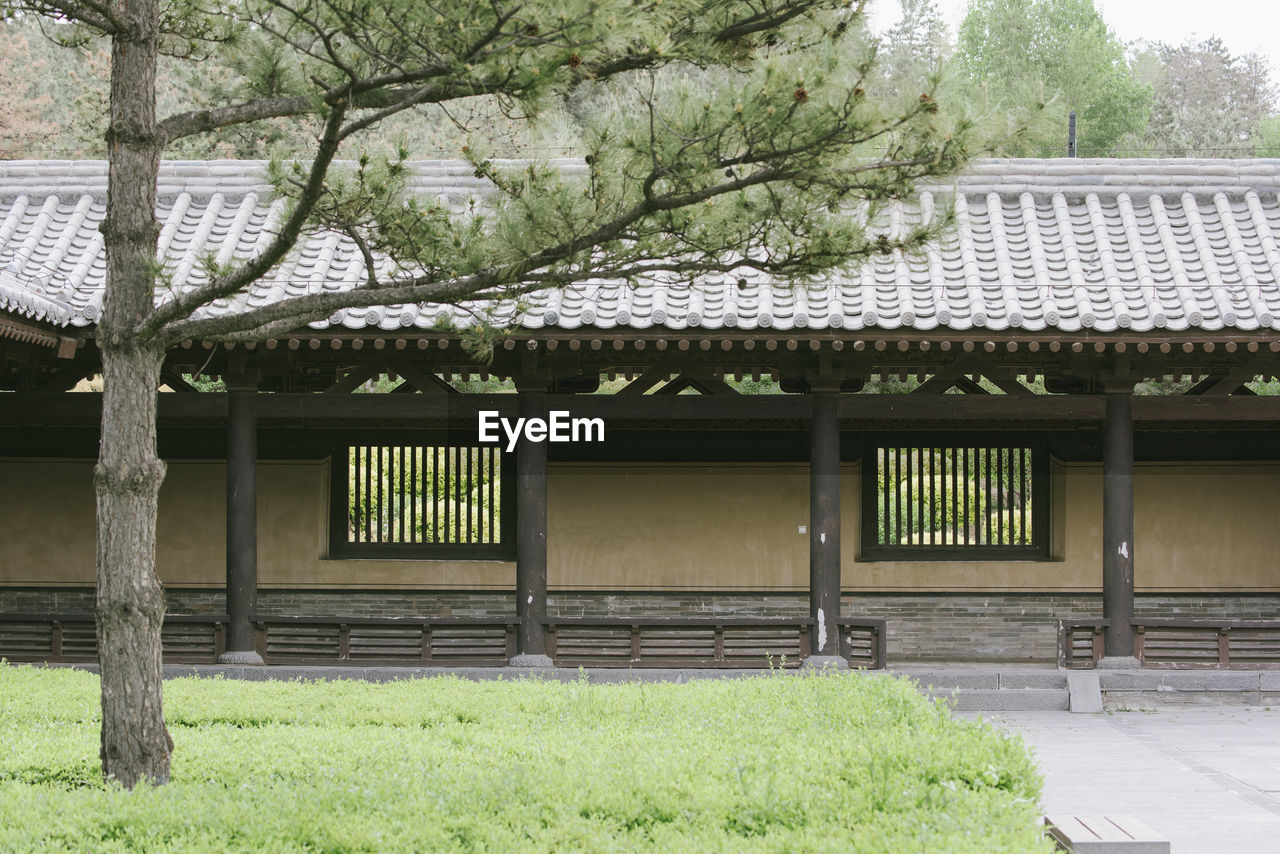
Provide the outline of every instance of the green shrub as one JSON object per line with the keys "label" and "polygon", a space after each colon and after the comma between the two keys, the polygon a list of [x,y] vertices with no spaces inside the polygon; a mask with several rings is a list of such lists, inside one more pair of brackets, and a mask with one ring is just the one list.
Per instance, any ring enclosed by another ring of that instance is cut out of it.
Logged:
{"label": "green shrub", "polygon": [[54,850],[101,851],[671,851],[1048,852],[1036,826],[1040,780],[1021,742],[978,722],[957,720],[899,680],[879,676],[817,677],[782,675],[691,683],[598,685],[521,680],[476,683],[445,677],[381,684],[175,680],[166,684],[166,710],[176,748],[170,785],[127,792],[99,780],[97,679],[86,672],[0,665],[0,851]]}

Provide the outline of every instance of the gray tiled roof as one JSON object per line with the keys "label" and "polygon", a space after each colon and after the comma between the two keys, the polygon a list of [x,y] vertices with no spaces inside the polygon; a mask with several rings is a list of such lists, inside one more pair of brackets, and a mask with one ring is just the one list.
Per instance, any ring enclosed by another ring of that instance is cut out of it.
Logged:
{"label": "gray tiled roof", "polygon": [[[954,185],[922,189],[915,203],[897,208],[884,227],[895,228],[944,205],[955,205],[958,227],[938,245],[916,258],[881,256],[856,272],[813,287],[775,287],[757,273],[713,277],[692,287],[682,282],[654,282],[629,288],[612,282],[590,282],[536,296],[519,322],[528,329],[633,328],[776,330],[807,329],[1099,331],[1280,330],[1280,160],[982,160]],[[101,162],[45,161],[0,163],[0,308],[60,324],[91,325],[100,315],[104,269],[99,223],[104,213],[105,167]],[[266,201],[260,161],[166,162],[160,176],[160,249],[175,285],[188,288],[203,282],[202,260],[211,256],[221,263],[248,257],[264,245],[281,208]],[[363,276],[363,261],[345,237],[319,232],[309,236],[291,256],[242,300],[251,307],[318,288],[353,287]],[[466,318],[456,308],[412,305],[343,310],[315,327],[431,328],[442,318]],[[485,193],[485,185],[461,162],[416,163],[412,185],[420,192],[446,196],[455,204]],[[215,315],[239,309],[233,302],[221,300],[204,310]],[[581,169],[577,161],[560,161],[564,169]]]}

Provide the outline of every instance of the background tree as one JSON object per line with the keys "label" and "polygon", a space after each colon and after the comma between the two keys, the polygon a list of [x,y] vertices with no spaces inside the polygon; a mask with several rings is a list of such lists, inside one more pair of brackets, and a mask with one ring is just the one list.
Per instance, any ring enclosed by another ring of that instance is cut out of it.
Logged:
{"label": "background tree", "polygon": [[1136,144],[1158,156],[1250,156],[1253,152],[1252,141],[1260,135],[1263,120],[1275,110],[1276,91],[1265,58],[1257,54],[1233,55],[1217,37],[1176,46],[1157,44],[1135,59],[1135,71],[1154,91],[1150,123]]}
{"label": "background tree", "polygon": [[1145,129],[1150,111],[1151,90],[1136,78],[1127,61],[1125,48],[1089,0],[971,0],[959,30],[957,59],[972,84],[995,104],[1015,104],[1040,99],[1053,99],[1041,126],[1029,137],[1027,154],[1042,156],[1065,155],[1067,114],[1074,109],[1078,115],[1078,146],[1082,156],[1106,156],[1113,153],[1124,139]]}
{"label": "background tree", "polygon": [[[869,233],[847,208],[903,196],[921,178],[948,174],[1004,136],[952,111],[947,91],[934,88],[887,98],[870,87],[875,44],[864,23],[863,7],[838,0],[675,0],[657,5],[619,0],[448,0],[429,4],[410,0],[246,0],[213,10],[186,0],[11,0],[10,10],[75,21],[87,38],[104,38],[112,50],[107,118],[108,202],[102,229],[107,260],[104,310],[96,331],[104,383],[100,456],[95,471],[98,529],[97,615],[103,714],[103,772],[126,785],[168,779],[171,748],[161,704],[160,635],[165,601],[154,571],[157,494],[166,469],[156,453],[156,394],[166,349],[183,340],[244,341],[264,339],[324,318],[340,307],[471,300],[509,307],[528,292],[596,276],[631,281],[659,273],[685,277],[746,267],[795,283],[881,252],[912,248],[937,235],[942,219],[888,238]],[[156,184],[161,155],[204,135],[286,119],[302,122],[315,134],[308,158],[273,164],[268,179],[289,206],[272,242],[251,258],[210,272],[208,282],[180,290],[170,287],[157,261]],[[535,117],[549,102],[585,104],[573,144],[587,165],[567,171],[540,163],[501,169],[477,142],[457,152],[494,185],[486,200],[466,212],[405,192],[405,150],[380,159],[352,147],[379,124],[420,106],[464,106],[482,95],[515,116]],[[367,279],[348,292],[318,291],[253,308],[239,297],[287,255],[300,234],[315,227],[344,233],[369,260]],[[244,81],[234,98],[157,118],[157,73],[162,53],[190,62],[212,56]],[[217,299],[230,299],[237,309],[216,318],[200,310]]]}
{"label": "background tree", "polygon": [[900,16],[897,22],[884,33],[878,56],[877,66],[889,86],[901,86],[907,89],[918,88],[921,80],[939,71],[948,57],[953,53],[954,47],[950,32],[934,0],[899,0]]}

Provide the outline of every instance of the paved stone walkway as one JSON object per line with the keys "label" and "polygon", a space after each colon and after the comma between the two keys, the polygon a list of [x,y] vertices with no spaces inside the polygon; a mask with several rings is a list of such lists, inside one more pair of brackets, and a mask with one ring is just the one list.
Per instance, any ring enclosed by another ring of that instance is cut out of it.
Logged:
{"label": "paved stone walkway", "polygon": [[1280,851],[1280,707],[1226,705],[1207,707],[1164,706],[1145,711],[1114,711],[1092,716],[1058,712],[1004,712],[981,715],[988,721],[1020,733],[1033,750],[1046,778],[1042,804],[1048,813],[1133,815],[1173,843],[1173,854],[1261,854]]}

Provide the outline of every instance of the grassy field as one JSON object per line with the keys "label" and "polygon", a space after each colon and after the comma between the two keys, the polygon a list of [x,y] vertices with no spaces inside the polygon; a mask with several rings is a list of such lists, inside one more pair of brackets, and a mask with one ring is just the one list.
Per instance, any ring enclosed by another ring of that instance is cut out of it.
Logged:
{"label": "grassy field", "polygon": [[900,681],[875,676],[817,677],[782,675],[688,684],[597,685],[519,680],[477,683],[446,677],[395,683],[264,683],[187,679],[166,682],[166,711],[175,745],[172,782],[164,788],[125,792],[99,780],[97,678],[87,673],[0,664],[0,850],[167,851],[671,851],[1011,852],[1048,851],[1035,826],[1040,780],[1021,743],[976,722],[956,721]]}

